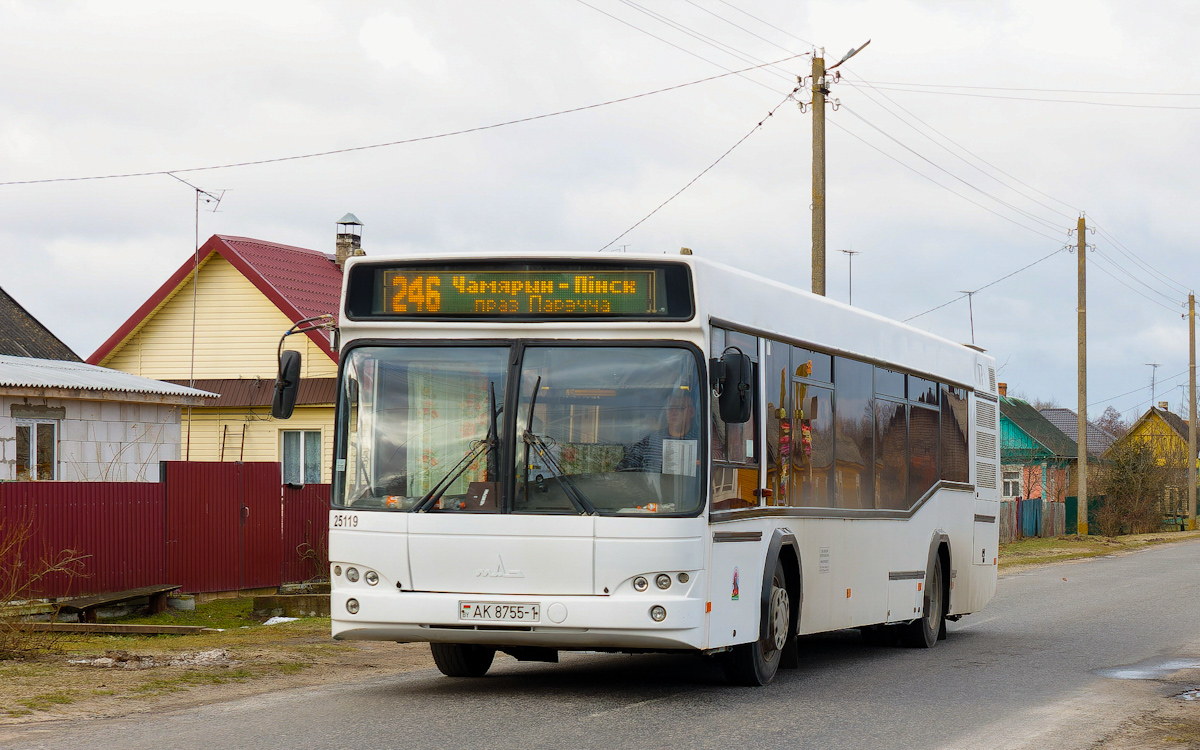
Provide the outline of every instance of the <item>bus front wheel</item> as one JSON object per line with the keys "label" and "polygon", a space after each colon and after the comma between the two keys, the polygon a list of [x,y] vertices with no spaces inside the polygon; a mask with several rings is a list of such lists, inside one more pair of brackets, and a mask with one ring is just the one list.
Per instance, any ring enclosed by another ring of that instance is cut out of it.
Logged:
{"label": "bus front wheel", "polygon": [[495,648],[471,644],[455,644],[431,643],[432,656],[438,668],[444,675],[452,677],[483,677],[491,666],[496,652]]}
{"label": "bus front wheel", "polygon": [[770,602],[767,615],[770,619],[768,633],[755,642],[735,645],[727,656],[723,666],[727,678],[732,684],[748,686],[762,686],[771,682],[779,669],[782,655],[791,632],[791,613],[790,598],[786,585],[785,573],[781,562],[776,559],[771,587]]}

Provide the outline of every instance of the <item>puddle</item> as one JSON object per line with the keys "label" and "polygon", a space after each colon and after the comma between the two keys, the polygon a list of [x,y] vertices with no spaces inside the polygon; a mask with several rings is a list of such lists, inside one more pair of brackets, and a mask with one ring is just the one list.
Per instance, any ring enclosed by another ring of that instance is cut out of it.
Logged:
{"label": "puddle", "polygon": [[1095,674],[1114,679],[1139,680],[1153,680],[1162,678],[1172,673],[1182,670],[1200,668],[1200,658],[1194,657],[1186,658],[1157,658],[1126,666],[1097,670]]}
{"label": "puddle", "polygon": [[1176,695],[1175,698],[1186,701],[1200,701],[1200,688],[1195,688]]}

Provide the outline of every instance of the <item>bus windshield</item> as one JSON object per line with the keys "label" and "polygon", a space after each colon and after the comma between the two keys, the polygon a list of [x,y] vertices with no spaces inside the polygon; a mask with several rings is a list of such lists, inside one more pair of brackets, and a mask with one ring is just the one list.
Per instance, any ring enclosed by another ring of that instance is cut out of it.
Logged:
{"label": "bus windshield", "polygon": [[[696,514],[703,503],[700,389],[696,357],[687,348],[651,346],[572,346],[525,347],[521,362],[510,365],[512,350],[506,346],[436,347],[360,347],[348,352],[343,372],[333,501],[341,507],[400,511],[630,515]],[[510,367],[520,383],[515,408],[506,403]]]}

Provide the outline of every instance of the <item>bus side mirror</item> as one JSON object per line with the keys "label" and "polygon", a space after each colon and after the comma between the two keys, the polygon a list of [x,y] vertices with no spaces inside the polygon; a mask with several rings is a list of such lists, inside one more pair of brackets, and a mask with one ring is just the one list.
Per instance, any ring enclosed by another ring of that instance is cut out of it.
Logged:
{"label": "bus side mirror", "polygon": [[739,352],[728,351],[719,359],[711,359],[710,366],[713,387],[717,393],[719,414],[723,422],[730,424],[743,424],[750,420],[752,405],[752,393],[753,367],[750,357]]}
{"label": "bus side mirror", "polygon": [[297,397],[300,381],[301,355],[298,351],[285,350],[280,354],[278,375],[276,380],[271,412],[273,417],[280,419],[288,419],[292,415]]}

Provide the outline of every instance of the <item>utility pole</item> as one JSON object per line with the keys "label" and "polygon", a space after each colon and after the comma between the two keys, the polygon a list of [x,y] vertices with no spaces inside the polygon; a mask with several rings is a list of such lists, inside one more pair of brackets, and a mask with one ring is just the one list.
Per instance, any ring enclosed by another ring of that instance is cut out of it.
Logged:
{"label": "utility pole", "polygon": [[[823,50],[814,50],[812,66],[812,99],[811,104],[813,115],[812,132],[813,146],[812,169],[812,292],[822,296],[826,295],[826,222],[825,113],[826,98],[829,93],[827,73]],[[870,42],[869,38],[862,46],[850,50],[827,70],[834,70],[864,49]],[[835,81],[840,75],[840,71],[834,77]],[[838,107],[836,98],[833,106]]]}
{"label": "utility pole", "polygon": [[970,325],[971,343],[974,347],[975,343],[973,324],[973,295],[976,291],[968,291],[960,290],[959,293],[967,295],[969,306],[969,315]]}
{"label": "utility pole", "polygon": [[848,296],[848,304],[852,306],[852,276],[853,256],[861,253],[860,251],[844,250],[839,251],[847,255],[849,264]]}
{"label": "utility pole", "polygon": [[1196,385],[1196,344],[1195,321],[1195,293],[1189,293],[1189,399],[1190,403],[1189,414],[1188,494],[1188,528],[1192,530],[1196,529],[1197,501],[1197,408]]}
{"label": "utility pole", "polygon": [[825,62],[823,57],[814,54],[812,64],[812,194],[812,293],[824,296],[826,292],[826,255],[825,236],[826,220],[825,197],[826,186],[825,153],[825,97],[828,92],[825,79]]}
{"label": "utility pole", "polygon": [[1151,406],[1155,408],[1157,407],[1156,398],[1156,369],[1162,365],[1159,363],[1145,363],[1145,365],[1152,368],[1151,389]]}
{"label": "utility pole", "polygon": [[1077,222],[1077,253],[1078,257],[1077,292],[1078,333],[1077,346],[1077,366],[1078,374],[1077,469],[1078,477],[1077,500],[1077,533],[1083,536],[1088,535],[1087,456],[1087,383],[1086,335],[1086,221],[1082,214]]}

